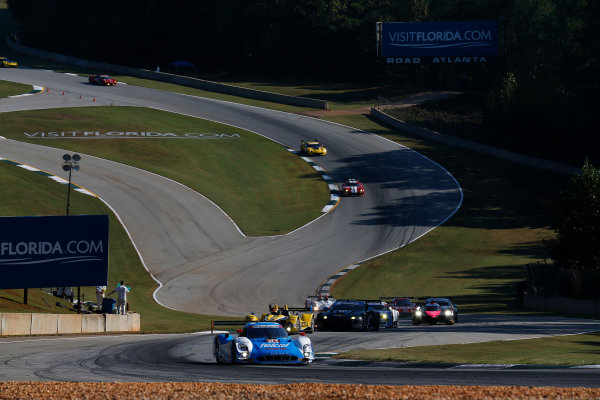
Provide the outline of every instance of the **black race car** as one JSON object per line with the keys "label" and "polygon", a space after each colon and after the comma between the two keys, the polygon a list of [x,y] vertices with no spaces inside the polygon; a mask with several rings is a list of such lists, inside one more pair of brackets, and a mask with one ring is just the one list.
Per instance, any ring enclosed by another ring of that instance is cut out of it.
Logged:
{"label": "black race car", "polygon": [[430,323],[434,324],[438,322],[449,324],[453,324],[458,321],[458,308],[449,298],[427,298],[424,305],[419,306],[412,312],[412,324],[417,325],[421,323]]}
{"label": "black race car", "polygon": [[380,312],[370,309],[366,301],[362,300],[337,300],[330,308],[317,314],[316,323],[317,330],[338,329],[353,329],[365,331],[370,330],[379,330],[380,322]]}

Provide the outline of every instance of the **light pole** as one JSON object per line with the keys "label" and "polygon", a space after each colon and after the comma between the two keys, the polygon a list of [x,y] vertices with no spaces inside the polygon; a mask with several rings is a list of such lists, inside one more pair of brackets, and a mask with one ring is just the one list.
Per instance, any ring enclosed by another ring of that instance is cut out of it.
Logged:
{"label": "light pole", "polygon": [[[72,171],[78,171],[79,169],[78,161],[82,158],[77,154],[73,154],[73,156],[64,153],[63,158],[64,162],[62,167],[64,171],[69,171],[67,202],[66,215],[69,216],[70,198],[71,179]],[[78,285],[77,291],[78,303],[77,308],[78,306],[78,312],[80,315],[81,310],[80,287]]]}
{"label": "light pole", "polygon": [[79,169],[78,160],[79,162],[81,158],[77,153],[72,156],[68,154],[64,154],[63,157],[64,162],[62,167],[64,171],[69,171],[67,202],[66,215],[69,216],[70,199],[71,177],[72,171],[78,171]]}

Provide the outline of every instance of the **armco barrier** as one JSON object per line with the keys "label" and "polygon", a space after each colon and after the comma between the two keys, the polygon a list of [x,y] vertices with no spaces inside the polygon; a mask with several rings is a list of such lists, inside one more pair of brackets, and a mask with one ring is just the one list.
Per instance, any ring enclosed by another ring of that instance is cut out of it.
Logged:
{"label": "armco barrier", "polygon": [[0,336],[38,335],[74,334],[85,333],[126,332],[140,332],[140,315],[136,313],[130,313],[125,315],[107,314],[52,314],[30,313],[2,313],[0,316],[1,321],[0,328]]}
{"label": "armco barrier", "polygon": [[324,100],[284,95],[209,81],[200,79],[166,73],[128,67],[88,60],[70,56],[58,54],[21,45],[15,41],[15,35],[9,35],[6,40],[7,46],[14,51],[40,58],[52,60],[63,63],[83,67],[95,69],[116,74],[127,75],[145,79],[153,80],[182,85],[204,90],[259,100],[296,106],[323,109],[328,109],[328,102]]}

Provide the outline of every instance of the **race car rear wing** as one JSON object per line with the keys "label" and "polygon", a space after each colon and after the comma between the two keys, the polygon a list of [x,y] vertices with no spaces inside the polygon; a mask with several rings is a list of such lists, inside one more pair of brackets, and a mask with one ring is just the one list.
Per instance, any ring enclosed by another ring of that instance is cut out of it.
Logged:
{"label": "race car rear wing", "polygon": [[240,320],[231,320],[227,321],[223,320],[224,321],[216,320],[211,320],[211,334],[215,333],[214,332],[214,327],[219,325],[220,326],[229,326],[244,325],[248,323],[250,321]]}
{"label": "race car rear wing", "polygon": [[310,308],[306,307],[288,307],[287,310],[292,311],[310,311]]}

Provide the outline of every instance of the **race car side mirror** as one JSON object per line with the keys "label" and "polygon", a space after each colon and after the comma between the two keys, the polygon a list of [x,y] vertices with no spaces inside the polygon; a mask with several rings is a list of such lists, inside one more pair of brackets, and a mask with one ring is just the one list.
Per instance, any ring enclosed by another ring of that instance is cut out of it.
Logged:
{"label": "race car side mirror", "polygon": [[238,329],[237,332],[239,334],[240,334],[244,331],[242,329]]}

